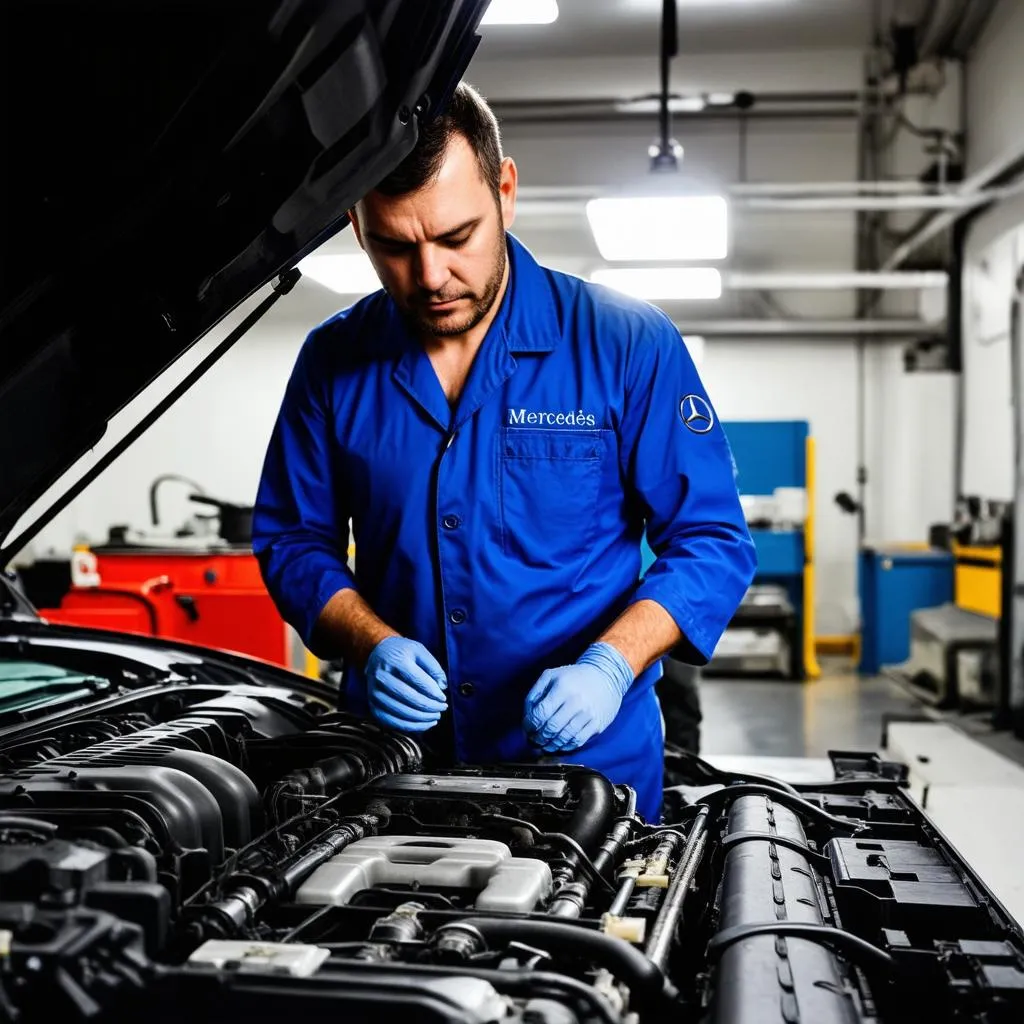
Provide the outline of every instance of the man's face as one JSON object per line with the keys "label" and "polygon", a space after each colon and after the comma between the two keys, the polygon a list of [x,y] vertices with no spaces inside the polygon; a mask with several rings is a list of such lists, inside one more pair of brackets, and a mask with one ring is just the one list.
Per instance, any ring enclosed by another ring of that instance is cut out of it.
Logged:
{"label": "man's face", "polygon": [[447,337],[462,335],[481,322],[492,308],[501,289],[506,266],[505,232],[515,218],[516,168],[510,158],[503,161],[499,200],[484,179],[473,149],[460,134],[450,141],[438,178],[416,193],[391,197],[373,191],[358,204],[352,224],[381,281],[415,331],[424,336]]}

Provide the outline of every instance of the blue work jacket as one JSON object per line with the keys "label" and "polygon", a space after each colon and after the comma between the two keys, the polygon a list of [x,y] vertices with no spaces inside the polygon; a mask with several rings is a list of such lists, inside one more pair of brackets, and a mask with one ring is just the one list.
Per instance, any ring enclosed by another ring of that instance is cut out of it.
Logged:
{"label": "blue work jacket", "polygon": [[[698,664],[708,660],[751,580],[756,559],[736,489],[729,445],[677,329],[658,309],[539,265],[521,243],[509,235],[510,282],[454,410],[450,407],[428,357],[385,292],[375,293],[313,330],[298,356],[266,456],[254,517],[254,544],[268,587],[284,616],[308,643],[323,605],[341,588],[355,587],[386,624],[426,646],[447,672],[455,757],[470,764],[537,759],[522,728],[525,697],[545,668],[572,663],[630,603],[650,598],[676,621]],[[664,735],[654,685],[662,670],[658,662],[634,681],[612,726],[563,760],[587,765],[637,789],[639,810],[649,820],[659,820]],[[365,678],[350,665],[344,683],[348,708],[366,715]],[[656,560],[639,583],[644,528]],[[355,544],[355,574],[345,566],[351,520]]]}

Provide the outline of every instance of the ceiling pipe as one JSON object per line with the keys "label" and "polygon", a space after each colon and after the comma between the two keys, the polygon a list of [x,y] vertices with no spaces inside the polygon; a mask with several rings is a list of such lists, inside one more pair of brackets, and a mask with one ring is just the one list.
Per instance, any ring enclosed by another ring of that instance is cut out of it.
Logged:
{"label": "ceiling pipe", "polygon": [[[1024,182],[1013,186],[967,194],[957,191],[948,191],[940,194],[848,195],[738,195],[730,189],[725,190],[733,210],[754,213],[851,213],[877,211],[893,213],[941,211],[940,215],[923,227],[920,232],[901,246],[890,260],[899,257],[897,262],[885,264],[882,269],[896,269],[912,251],[966,213],[979,207],[1020,194],[1024,189]],[[525,191],[517,204],[517,212],[523,217],[584,215],[586,201],[601,193],[596,190],[585,195],[542,195]]]}
{"label": "ceiling pipe", "polygon": [[932,0],[927,13],[920,26],[918,42],[919,52],[922,59],[937,57],[963,59],[969,54],[997,6],[998,0]]}
{"label": "ceiling pipe", "polygon": [[877,194],[882,195],[921,195],[944,194],[943,190],[937,190],[933,184],[912,180],[883,180],[875,181],[767,182],[740,182],[730,184],[727,188],[729,195],[742,196],[833,195]]}
{"label": "ceiling pipe", "polygon": [[[512,112],[527,113],[569,108],[582,110],[607,109],[630,110],[638,115],[652,113],[651,103],[657,104],[661,94],[649,92],[631,97],[615,96],[592,96],[525,98],[495,98],[489,102],[496,114]],[[755,105],[795,105],[806,104],[839,105],[859,103],[864,99],[858,90],[768,91],[749,92],[742,89],[729,90],[717,89],[708,92],[668,93],[670,103],[697,97],[716,97],[731,93],[734,105],[737,97],[753,99]],[[717,100],[708,102],[708,106],[727,106],[731,104]]]}
{"label": "ceiling pipe", "polygon": [[[958,190],[952,187],[938,188],[933,184],[912,180],[880,180],[874,181],[791,181],[732,182],[724,186],[727,194],[737,196],[756,196],[827,195],[834,196],[868,194],[889,195],[937,195],[958,194]],[[607,190],[597,186],[557,185],[527,185],[519,186],[518,196],[533,199],[573,199],[586,200],[607,194]]]}
{"label": "ceiling pipe", "polygon": [[[861,116],[869,99],[855,90],[768,92],[737,90],[668,94],[667,105],[671,117],[689,121],[745,118],[758,119],[847,119]],[[661,92],[627,97],[573,97],[536,99],[492,98],[491,107],[502,124],[616,122],[639,122],[653,114],[659,115],[667,101]],[[915,95],[926,90],[910,85],[907,94]]]}
{"label": "ceiling pipe", "polygon": [[[672,111],[672,120],[690,123],[718,121],[734,121],[741,118],[753,121],[843,121],[860,117],[860,104],[796,108],[776,107],[770,108],[762,106],[747,110],[734,107],[709,106],[700,111]],[[495,113],[503,127],[511,125],[612,124],[638,125],[638,114],[615,109],[575,109],[571,107],[526,113],[521,111],[501,110],[495,104]]]}
{"label": "ceiling pipe", "polygon": [[730,271],[723,274],[723,287],[728,290],[782,291],[787,290],[809,291],[822,290],[910,290],[943,289],[948,287],[949,276],[945,271],[897,272],[884,273],[871,271],[849,272],[758,272]]}
{"label": "ceiling pipe", "polygon": [[674,320],[678,330],[684,335],[738,338],[844,338],[851,341],[857,336],[886,338],[945,336],[946,324],[909,319],[892,319],[862,320],[852,319],[820,320],[784,319],[688,320],[676,317]]}
{"label": "ceiling pipe", "polygon": [[[695,113],[699,104],[706,110],[732,110],[742,113],[761,108],[795,107],[805,109],[820,107],[852,108],[864,103],[861,94],[855,90],[799,92],[753,92],[738,89],[710,92],[668,93],[666,97],[671,113],[687,112]],[[500,121],[509,116],[526,119],[532,116],[617,113],[626,114],[633,118],[645,117],[657,112],[663,99],[659,91],[630,97],[614,96],[592,97],[584,96],[559,98],[549,97],[532,99],[498,98],[491,99],[491,107]],[[731,101],[724,101],[727,91]]]}
{"label": "ceiling pipe", "polygon": [[925,59],[940,55],[940,46],[944,32],[948,27],[955,10],[964,0],[928,0],[919,16],[910,20],[916,22],[917,32],[917,43],[920,56]]}
{"label": "ceiling pipe", "polygon": [[962,183],[957,191],[960,195],[976,201],[962,207],[937,214],[931,218],[894,250],[879,268],[886,271],[895,270],[901,266],[926,243],[949,228],[967,213],[989,202],[1010,197],[1024,191],[1024,181],[1019,181],[1007,187],[985,191],[986,187],[999,180],[1024,170],[1024,147],[1018,146],[995,159]]}
{"label": "ceiling pipe", "polygon": [[967,195],[956,193],[909,195],[786,196],[733,196],[733,208],[760,211],[801,212],[820,212],[843,211],[866,212],[874,211],[885,212],[955,211],[968,210],[988,202],[1005,197],[1004,193],[996,191]]}
{"label": "ceiling pipe", "polygon": [[962,20],[951,43],[951,54],[958,59],[966,59],[971,52],[981,36],[998,5],[999,0],[965,0],[965,16]]}
{"label": "ceiling pipe", "polygon": [[[961,189],[954,187],[941,188],[929,183],[901,180],[881,181],[838,181],[736,182],[723,185],[712,182],[692,182],[686,187],[691,191],[702,188],[723,192],[731,199],[738,199],[751,206],[766,200],[821,200],[826,202],[853,201],[865,197],[874,202],[881,201],[881,197],[890,197],[900,200],[917,200],[935,202],[942,208],[979,201],[964,196]],[[588,200],[609,194],[611,188],[598,186],[524,185],[518,189],[518,198],[531,203],[566,202],[584,203]]]}

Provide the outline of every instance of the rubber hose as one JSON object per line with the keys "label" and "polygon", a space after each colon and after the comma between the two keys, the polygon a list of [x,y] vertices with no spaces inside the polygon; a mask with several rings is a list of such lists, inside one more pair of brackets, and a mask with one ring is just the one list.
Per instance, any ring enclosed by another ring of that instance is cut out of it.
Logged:
{"label": "rubber hose", "polygon": [[473,917],[459,920],[458,926],[475,929],[487,942],[498,945],[510,942],[521,942],[554,952],[561,951],[587,959],[608,970],[628,986],[637,998],[649,1004],[675,994],[661,970],[638,950],[624,940],[579,926],[555,921]]}
{"label": "rubber hose", "polygon": [[775,921],[758,924],[741,924],[726,929],[713,936],[708,944],[708,957],[713,962],[717,961],[727,949],[739,942],[755,937],[766,936],[804,939],[834,948],[846,958],[866,968],[880,969],[891,975],[896,970],[896,961],[892,956],[856,935],[830,926],[806,922]]}
{"label": "rubber hose", "polygon": [[578,794],[579,804],[565,830],[568,835],[575,839],[588,855],[593,855],[606,836],[615,811],[615,796],[612,784],[600,774],[587,770],[575,770],[568,777],[569,784]]}
{"label": "rubber hose", "polygon": [[48,837],[55,836],[59,827],[51,822],[22,815],[0,812],[0,829],[7,829],[29,831]]}
{"label": "rubber hose", "polygon": [[300,795],[322,795],[351,788],[363,782],[369,773],[364,761],[347,753],[319,760],[307,769],[298,769],[287,774],[281,781],[281,785],[297,787]]}
{"label": "rubber hose", "polygon": [[365,814],[360,816],[344,819],[334,826],[310,847],[295,855],[279,869],[276,875],[277,889],[287,896],[291,896],[299,886],[315,869],[340,852],[353,842],[377,833],[381,820],[377,815]]}

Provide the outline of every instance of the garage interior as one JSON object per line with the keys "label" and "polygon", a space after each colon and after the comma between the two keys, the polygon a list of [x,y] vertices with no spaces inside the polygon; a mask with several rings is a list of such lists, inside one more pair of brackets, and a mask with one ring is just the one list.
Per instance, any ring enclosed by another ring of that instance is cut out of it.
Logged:
{"label": "garage interior", "polygon": [[[661,682],[670,740],[691,744],[716,765],[802,782],[828,767],[828,751],[872,749],[910,765],[911,791],[1019,921],[1024,921],[1019,851],[1024,843],[1024,554],[1023,527],[1024,365],[1024,3],[1016,0],[562,0],[496,0],[466,77],[492,105],[521,178],[514,233],[545,266],[620,288],[661,307],[679,329],[732,444],[743,507],[759,553],[756,580],[709,666]],[[222,545],[244,546],[267,442],[298,350],[311,328],[380,286],[348,229],[299,262],[302,279],[236,346],[39,532],[15,547],[12,565],[46,620],[173,637],[254,655],[334,683],[336,666],[317,661],[278,620],[254,566],[218,557]],[[655,190],[719,200],[728,211],[725,252],[672,261],[606,259],[592,229],[594,200]],[[266,295],[246,301],[113,420],[106,436],[74,469],[83,479],[139,420],[225,340]],[[210,573],[233,574],[225,605],[211,612]],[[66,479],[25,514],[24,523],[68,485]],[[502,14],[523,21],[534,6],[539,24],[502,24]]]}

